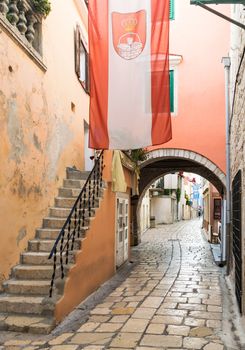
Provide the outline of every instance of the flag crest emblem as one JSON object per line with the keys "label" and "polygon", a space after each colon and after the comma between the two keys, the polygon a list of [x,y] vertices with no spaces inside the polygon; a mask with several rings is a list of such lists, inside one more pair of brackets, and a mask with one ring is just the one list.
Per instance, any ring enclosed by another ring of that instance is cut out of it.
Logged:
{"label": "flag crest emblem", "polygon": [[122,58],[126,60],[130,60],[134,59],[140,55],[144,49],[146,41],[146,10],[141,10],[134,13],[124,13],[112,12],[112,24],[113,42],[114,48],[118,55]]}

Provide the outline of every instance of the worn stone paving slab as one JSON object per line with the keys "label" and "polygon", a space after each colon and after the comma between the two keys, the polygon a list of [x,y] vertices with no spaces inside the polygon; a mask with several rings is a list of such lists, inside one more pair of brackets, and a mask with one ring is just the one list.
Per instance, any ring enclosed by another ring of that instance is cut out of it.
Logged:
{"label": "worn stone paving slab", "polygon": [[[14,348],[29,350],[79,350],[83,349],[90,350],[128,350],[132,349],[145,350],[180,350],[197,349],[208,350],[240,349],[236,343],[231,331],[224,329],[224,308],[221,282],[223,278],[222,271],[213,261],[209,245],[202,235],[199,220],[180,222],[170,225],[165,225],[148,231],[143,235],[141,245],[133,248],[131,259],[134,263],[132,268],[109,293],[105,293],[83,318],[76,316],[75,321],[71,319],[72,328],[67,320],[56,329],[51,335],[27,339],[17,335],[7,338],[3,349]],[[222,334],[226,334],[225,340],[229,342],[228,347],[221,338]],[[226,309],[226,325],[228,323]],[[82,303],[78,308],[83,309]]]}
{"label": "worn stone paving slab", "polygon": [[140,339],[142,335],[142,333],[119,333],[111,343],[110,345],[113,347],[120,348],[127,348],[131,349],[135,348]]}
{"label": "worn stone paving slab", "polygon": [[160,347],[164,345],[164,347],[171,348],[177,348],[182,346],[182,337],[178,336],[162,335],[144,335],[142,340],[140,343],[140,345],[144,345],[149,346],[154,345]]}

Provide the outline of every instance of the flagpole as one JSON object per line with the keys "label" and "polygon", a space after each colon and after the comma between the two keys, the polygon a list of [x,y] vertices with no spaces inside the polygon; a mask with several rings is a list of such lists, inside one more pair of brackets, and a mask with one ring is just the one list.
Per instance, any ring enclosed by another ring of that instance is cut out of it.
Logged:
{"label": "flagpole", "polygon": [[245,25],[217,11],[202,3],[198,0],[192,0],[191,3],[201,7],[210,12],[224,19],[241,28],[245,30]]}
{"label": "flagpole", "polygon": [[229,57],[222,57],[222,63],[224,64],[225,74],[225,100],[226,110],[225,108],[226,116],[226,216],[225,214],[226,220],[226,237],[223,237],[221,244],[221,249],[223,257],[227,260],[227,275],[229,275],[230,271],[231,244],[230,239],[231,222],[230,217],[231,198],[230,185],[230,145],[229,128],[230,112],[229,89],[229,80],[230,68],[231,62]]}

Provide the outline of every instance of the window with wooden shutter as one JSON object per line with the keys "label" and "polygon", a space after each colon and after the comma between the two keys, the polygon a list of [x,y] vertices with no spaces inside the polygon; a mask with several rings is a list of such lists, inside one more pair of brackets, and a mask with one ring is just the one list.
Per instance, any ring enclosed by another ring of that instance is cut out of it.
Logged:
{"label": "window with wooden shutter", "polygon": [[175,18],[175,10],[174,12],[175,8],[175,4],[174,1],[176,0],[169,0],[170,2],[170,11],[169,18],[170,20],[174,20]]}
{"label": "window with wooden shutter", "polygon": [[89,93],[89,71],[88,66],[89,60],[88,53],[82,40],[82,36],[80,27],[77,24],[75,35],[75,70],[78,78],[80,82],[86,93]]}
{"label": "window with wooden shutter", "polygon": [[170,70],[169,72],[169,76],[170,84],[169,83],[170,89],[170,112],[173,113],[174,111],[174,70]]}

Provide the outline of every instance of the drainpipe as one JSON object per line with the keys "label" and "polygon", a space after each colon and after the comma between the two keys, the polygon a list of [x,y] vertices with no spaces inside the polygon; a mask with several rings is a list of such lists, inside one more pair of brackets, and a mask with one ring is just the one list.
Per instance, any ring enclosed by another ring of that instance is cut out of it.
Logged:
{"label": "drainpipe", "polygon": [[229,133],[230,109],[229,86],[229,82],[230,70],[231,62],[229,57],[222,57],[222,63],[224,64],[225,76],[225,100],[226,122],[226,207],[226,216],[225,214],[226,222],[225,221],[226,229],[226,237],[224,236],[221,243],[221,250],[222,254],[221,259],[226,260],[227,262],[227,275],[229,275],[230,271],[231,247],[231,241],[230,243],[231,236],[230,232],[231,228],[231,217],[230,213],[231,203],[230,180],[230,140]]}

